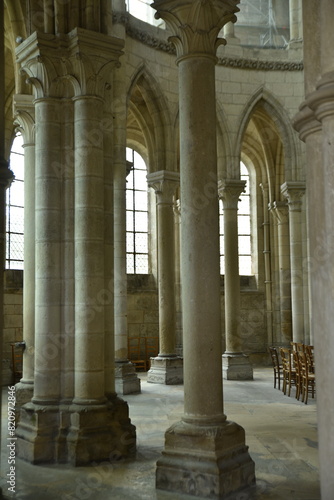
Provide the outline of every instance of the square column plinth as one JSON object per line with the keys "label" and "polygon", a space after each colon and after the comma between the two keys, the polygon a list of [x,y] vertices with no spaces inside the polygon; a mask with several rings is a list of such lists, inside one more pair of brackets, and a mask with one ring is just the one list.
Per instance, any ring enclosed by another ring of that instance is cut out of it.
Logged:
{"label": "square column plinth", "polygon": [[223,378],[227,380],[253,380],[253,369],[248,356],[244,354],[232,354],[226,353],[222,355],[223,363]]}
{"label": "square column plinth", "polygon": [[125,395],[128,394],[139,394],[141,391],[141,382],[137,375],[135,370],[135,366],[130,362],[126,361],[127,362],[115,362],[115,385],[116,393]]}
{"label": "square column plinth", "polygon": [[151,367],[149,371],[148,370],[147,382],[163,384],[168,385],[174,385],[183,384],[183,359],[176,356],[174,357],[159,357],[151,358]]}
{"label": "square column plinth", "polygon": [[16,432],[19,457],[33,464],[42,463],[70,463],[75,466],[84,465],[105,460],[112,461],[134,455],[136,450],[136,432],[128,417],[128,408],[127,403],[116,397],[112,400],[100,405],[39,405],[32,403],[27,403],[22,407],[20,421]]}
{"label": "square column plinth", "polygon": [[157,463],[156,478],[156,488],[162,490],[186,494],[196,497],[218,500],[224,498],[228,495],[250,489],[255,483],[255,466],[248,452],[248,448],[245,444],[245,436],[244,429],[236,423],[227,421],[219,425],[194,425],[182,421],[175,424],[166,431],[165,438],[165,449]]}

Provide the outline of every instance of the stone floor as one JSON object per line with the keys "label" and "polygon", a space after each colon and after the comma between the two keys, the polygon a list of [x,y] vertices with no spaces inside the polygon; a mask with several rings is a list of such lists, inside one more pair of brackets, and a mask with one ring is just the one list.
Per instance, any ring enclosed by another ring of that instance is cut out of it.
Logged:
{"label": "stone floor", "polygon": [[[310,398],[307,406],[296,400],[294,389],[289,397],[273,387],[272,369],[266,368],[254,369],[254,381],[224,381],[225,412],[229,420],[235,421],[245,427],[247,444],[256,466],[257,485],[254,491],[237,495],[234,500],[320,500],[317,447],[316,402]],[[104,463],[90,467],[73,468],[66,466],[33,466],[16,458],[16,496],[7,492],[6,477],[8,470],[8,452],[6,448],[7,427],[6,408],[3,404],[3,431],[1,481],[5,498],[15,498],[19,500],[181,500],[185,496],[155,492],[155,464],[163,447],[164,431],[171,424],[179,419],[183,411],[183,386],[166,386],[147,383],[146,374],[142,374],[142,394],[123,397],[129,402],[131,420],[137,427],[138,450],[136,459],[115,464]]]}

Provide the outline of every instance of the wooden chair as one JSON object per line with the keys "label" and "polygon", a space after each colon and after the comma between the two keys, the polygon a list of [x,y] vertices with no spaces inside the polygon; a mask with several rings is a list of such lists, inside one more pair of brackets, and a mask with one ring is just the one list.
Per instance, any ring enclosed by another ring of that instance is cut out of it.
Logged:
{"label": "wooden chair", "polygon": [[149,370],[151,365],[150,359],[151,357],[155,357],[158,355],[159,351],[159,338],[157,337],[146,337],[146,369]]}
{"label": "wooden chair", "polygon": [[298,401],[302,392],[302,374],[300,362],[298,352],[297,350],[293,350],[293,366],[296,371],[296,398]]}
{"label": "wooden chair", "polygon": [[292,365],[292,351],[287,348],[280,348],[280,352],[282,361],[283,371],[283,390],[284,395],[288,390],[288,397],[291,393],[291,386],[294,385],[297,387],[297,380],[296,369]]}
{"label": "wooden chair", "polygon": [[315,374],[310,372],[310,367],[306,353],[302,352],[298,352],[299,359],[300,363],[302,379],[302,383],[301,387],[302,391],[302,401],[307,405],[308,398],[308,394],[311,393],[313,399],[314,398],[315,392]]}
{"label": "wooden chair", "polygon": [[281,363],[280,363],[278,350],[274,347],[268,347],[269,354],[270,354],[273,367],[274,375],[274,388],[276,388],[276,384],[278,381],[278,388],[280,391],[280,382],[283,376],[282,368],[283,370],[283,368]]}
{"label": "wooden chair", "polygon": [[13,384],[14,385],[18,382],[19,382],[22,377],[23,367],[23,353],[25,344],[22,342],[17,342],[15,343],[11,343],[12,364],[12,368]]}
{"label": "wooden chair", "polygon": [[309,364],[309,371],[310,373],[314,373],[314,346],[312,345],[305,345],[305,353],[307,357],[307,360]]}
{"label": "wooden chair", "polygon": [[146,371],[146,360],[145,353],[146,355],[145,337],[128,337],[128,358],[130,362],[134,364],[137,370],[141,370]]}

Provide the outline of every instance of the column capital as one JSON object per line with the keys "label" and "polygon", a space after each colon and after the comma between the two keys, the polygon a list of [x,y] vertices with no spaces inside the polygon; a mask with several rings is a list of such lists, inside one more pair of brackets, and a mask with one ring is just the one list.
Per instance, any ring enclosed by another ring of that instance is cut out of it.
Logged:
{"label": "column capital", "polygon": [[96,95],[103,96],[106,89],[111,88],[112,68],[119,65],[119,60],[125,42],[121,39],[80,28],[76,28],[66,35],[58,36],[39,32],[35,32],[16,48],[17,61],[21,66],[21,72],[28,74],[28,83],[33,85],[36,98],[49,97],[55,97],[89,95]]}
{"label": "column capital", "polygon": [[276,220],[277,224],[287,224],[289,219],[289,212],[288,205],[286,201],[276,201],[268,205],[269,209],[273,215],[275,220]]}
{"label": "column capital", "polygon": [[157,203],[160,204],[173,204],[173,196],[180,182],[180,177],[179,173],[171,171],[163,170],[162,171],[152,172],[147,175],[148,186],[153,188],[157,196]]}
{"label": "column capital", "polygon": [[235,13],[239,11],[237,5],[240,0],[155,0],[151,6],[157,11],[154,17],[163,19],[171,30],[174,35],[168,39],[175,45],[178,59],[194,55],[209,56],[215,57],[218,46],[227,42],[223,39],[218,37],[220,31],[226,23],[236,21]]}
{"label": "column capital", "polygon": [[241,193],[245,191],[246,181],[240,180],[236,180],[230,179],[232,180],[226,180],[219,183],[218,190],[219,197],[223,202],[223,206],[224,210],[228,209],[232,209],[237,210],[238,206],[239,196],[240,198]]}
{"label": "column capital", "polygon": [[5,188],[5,189],[9,187],[11,183],[14,178],[14,174],[13,173],[10,169],[8,165],[8,162],[4,159],[0,158],[0,187]]}
{"label": "column capital", "polygon": [[34,99],[32,95],[24,94],[15,94],[13,97],[13,108],[14,124],[16,124],[18,129],[22,134],[24,142],[24,146],[32,144],[35,144],[35,116]]}
{"label": "column capital", "polygon": [[293,121],[293,125],[295,129],[299,134],[300,139],[305,142],[308,136],[312,135],[320,131],[321,131],[322,127],[321,122],[317,118],[314,111],[308,106],[308,102],[307,100],[300,106],[300,110],[294,118]]}
{"label": "column capital", "polygon": [[305,193],[306,188],[305,186],[305,182],[299,181],[286,181],[281,187],[281,191],[284,197],[287,198],[289,209],[291,211],[296,211],[300,212],[302,205],[302,198]]}

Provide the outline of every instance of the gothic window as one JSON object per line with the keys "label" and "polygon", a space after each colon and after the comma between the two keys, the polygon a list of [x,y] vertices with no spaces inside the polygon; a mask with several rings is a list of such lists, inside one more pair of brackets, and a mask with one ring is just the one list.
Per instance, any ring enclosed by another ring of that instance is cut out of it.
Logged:
{"label": "gothic window", "polygon": [[155,16],[155,10],[151,6],[152,0],[126,0],[126,4],[127,10],[130,14],[139,19],[152,25],[165,29],[165,22],[161,19],[155,19],[154,14]]}
{"label": "gothic window", "polygon": [[6,195],[6,269],[23,269],[24,251],[24,166],[23,139],[21,135],[17,135],[13,142],[10,157],[10,169],[13,171],[15,178],[11,185],[7,190]]}
{"label": "gothic window", "polygon": [[127,147],[127,161],[131,163],[131,170],[127,177],[126,200],[126,252],[127,274],[148,274],[148,199],[147,178],[146,180],[147,171],[145,163],[143,159],[138,153]]}
{"label": "gothic window", "polygon": [[[239,263],[239,275],[252,275],[251,243],[250,199],[250,179],[248,169],[242,161],[240,164],[240,179],[246,181],[245,192],[240,195],[238,206],[238,241]],[[223,204],[220,200],[220,215],[219,219],[220,225],[220,272],[223,276],[225,274],[224,251],[224,223]]]}

